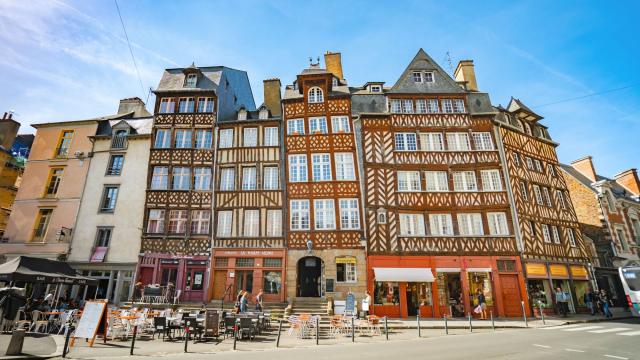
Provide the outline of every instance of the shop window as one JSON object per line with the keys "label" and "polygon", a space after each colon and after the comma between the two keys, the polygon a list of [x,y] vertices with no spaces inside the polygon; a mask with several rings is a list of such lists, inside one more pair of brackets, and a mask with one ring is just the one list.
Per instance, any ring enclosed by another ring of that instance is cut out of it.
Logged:
{"label": "shop window", "polygon": [[584,296],[587,291],[588,291],[589,287],[589,281],[585,281],[575,280],[573,282],[578,306],[585,307],[586,305],[584,301]]}
{"label": "shop window", "polygon": [[379,305],[399,305],[399,287],[397,282],[375,282],[374,299],[374,304]]}
{"label": "shop window", "polygon": [[167,286],[168,283],[176,284],[177,274],[177,268],[165,268],[162,270],[161,285],[162,286]]}
{"label": "shop window", "polygon": [[199,290],[203,290],[204,278],[204,270],[195,270],[192,272],[187,272],[187,276],[185,284],[185,288],[189,290],[193,290],[197,291]]}
{"label": "shop window", "polygon": [[[263,278],[263,292],[266,294],[279,294],[281,290],[282,277],[282,273],[279,271],[265,271]],[[280,259],[271,259],[274,260],[282,260]]]}
{"label": "shop window", "polygon": [[516,270],[516,264],[515,260],[497,260],[497,265],[498,271],[505,272],[515,272]]}
{"label": "shop window", "polygon": [[263,267],[282,267],[282,259],[280,258],[265,258],[263,261]]}
{"label": "shop window", "polygon": [[549,282],[548,280],[530,279],[527,281],[528,285],[527,289],[531,304],[542,304],[546,308],[552,306],[551,293],[552,293]]}
{"label": "shop window", "polygon": [[237,258],[236,261],[236,267],[253,267],[254,265],[255,259],[253,258]]}
{"label": "shop window", "polygon": [[336,259],[337,273],[337,277],[336,281],[339,283],[354,283],[357,281],[356,268],[356,259],[352,257],[345,257]]}
{"label": "shop window", "polygon": [[228,258],[215,258],[215,267],[228,267]]}
{"label": "shop window", "polygon": [[493,301],[491,283],[491,273],[487,272],[468,272],[469,282],[469,295],[472,303],[476,306],[477,300],[477,294],[479,290],[484,294],[487,306],[493,306]]}

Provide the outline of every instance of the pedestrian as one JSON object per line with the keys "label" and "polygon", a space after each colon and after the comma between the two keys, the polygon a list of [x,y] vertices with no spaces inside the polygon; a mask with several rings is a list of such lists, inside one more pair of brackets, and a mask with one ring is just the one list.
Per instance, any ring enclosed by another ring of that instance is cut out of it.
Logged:
{"label": "pedestrian", "polygon": [[482,320],[486,320],[487,319],[486,310],[487,305],[486,304],[486,299],[481,289],[477,289],[477,300],[478,304],[477,307],[479,308],[481,317],[480,319]]}
{"label": "pedestrian", "polygon": [[241,308],[241,303],[242,297],[244,293],[244,290],[240,289],[236,298],[235,305],[235,313],[239,313]]}
{"label": "pedestrian", "polygon": [[595,315],[595,295],[592,289],[590,287],[586,293],[585,291],[584,297],[584,301],[590,312],[592,316]]}
{"label": "pedestrian", "polygon": [[600,292],[599,297],[600,301],[602,304],[603,312],[606,318],[611,318],[613,315],[610,309],[610,300],[605,289],[601,289]]}
{"label": "pedestrian", "polygon": [[249,293],[245,291],[242,295],[240,299],[240,312],[243,313],[247,312],[248,306],[248,301]]}
{"label": "pedestrian", "polygon": [[256,304],[255,309],[261,312],[263,311],[263,289],[260,289],[257,295],[256,296]]}
{"label": "pedestrian", "polygon": [[567,294],[559,287],[557,287],[556,290],[555,295],[556,301],[556,305],[558,313],[564,317],[567,317],[568,309],[568,301]]}
{"label": "pedestrian", "polygon": [[371,296],[369,291],[366,291],[365,297],[363,298],[362,303],[362,310],[364,314],[364,315],[366,318],[369,314],[369,310],[371,302]]}

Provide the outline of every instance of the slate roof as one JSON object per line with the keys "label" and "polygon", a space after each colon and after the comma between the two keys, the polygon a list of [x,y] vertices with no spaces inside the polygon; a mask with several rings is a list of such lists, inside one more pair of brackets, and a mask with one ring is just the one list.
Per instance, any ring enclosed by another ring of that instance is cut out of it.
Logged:
{"label": "slate roof", "polygon": [[[596,174],[596,182],[606,182],[609,186],[614,197],[631,201],[638,203],[640,202],[640,200],[637,200],[632,194],[619,184],[613,179],[603,176]],[[595,188],[592,185],[592,181],[570,165],[560,164],[561,168],[570,175],[585,186],[595,192],[597,192]]]}
{"label": "slate roof", "polygon": [[516,113],[523,112],[527,113],[528,116],[524,118],[531,121],[537,121],[543,118],[528,107],[517,98],[511,97],[510,101],[507,107],[507,110],[512,113]]}
{"label": "slate roof", "polygon": [[184,69],[182,68],[166,69],[155,91],[157,92],[178,91],[182,92],[197,91],[216,91],[219,86],[223,71],[226,68],[223,66],[214,66],[210,67],[202,67],[198,68],[203,76],[198,79],[197,87],[193,88],[184,87],[185,77]]}
{"label": "slate roof", "polygon": [[107,120],[99,121],[98,127],[96,132],[96,136],[111,136],[113,132],[113,127],[118,124],[124,122],[131,128],[131,135],[147,135],[151,134],[152,130],[153,122],[153,116],[148,117],[134,118],[129,118],[111,119]]}
{"label": "slate roof", "polygon": [[[404,71],[396,82],[387,93],[463,93],[466,91],[448,74],[421,48]],[[424,82],[418,83],[413,81],[413,71],[432,71],[434,74],[434,83],[429,83]]]}

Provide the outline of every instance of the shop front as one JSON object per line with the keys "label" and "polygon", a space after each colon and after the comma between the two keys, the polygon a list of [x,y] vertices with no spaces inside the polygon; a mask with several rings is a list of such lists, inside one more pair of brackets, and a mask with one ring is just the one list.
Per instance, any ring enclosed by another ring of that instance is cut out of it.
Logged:
{"label": "shop front", "polygon": [[233,249],[235,250],[214,250],[212,262],[213,266],[211,280],[209,298],[213,300],[235,301],[236,296],[240,290],[246,291],[255,296],[262,289],[265,302],[285,302],[284,283],[284,272],[286,264],[285,250]]}
{"label": "shop front", "polygon": [[98,281],[96,285],[66,285],[61,293],[65,294],[74,299],[88,300],[93,299],[106,299],[112,304],[117,305],[129,301],[133,290],[133,274],[135,270],[135,264],[109,264],[99,263],[95,264],[89,263],[72,263],[71,265],[80,275],[92,278]]}
{"label": "shop front", "polygon": [[519,259],[514,257],[471,257],[389,256],[369,256],[368,261],[369,287],[374,301],[372,313],[381,316],[406,318],[419,314],[423,317],[462,317],[470,315],[479,316],[472,311],[478,304],[478,296],[481,292],[486,299],[487,313],[491,312],[496,316],[522,316],[521,301],[525,301],[524,280]]}
{"label": "shop front", "polygon": [[555,293],[559,287],[563,292],[570,294],[569,309],[570,313],[583,312],[588,311],[584,300],[584,295],[591,287],[588,270],[584,265],[573,265],[553,263],[531,262],[527,262],[525,265],[527,280],[527,288],[532,307],[541,307],[550,311],[557,311],[555,300]]}
{"label": "shop front", "polygon": [[179,302],[187,302],[200,303],[205,301],[209,274],[209,260],[207,256],[176,256],[160,254],[146,254],[140,258],[137,272],[136,279],[144,285],[158,285],[162,287],[167,287],[170,283],[175,286],[176,293]]}

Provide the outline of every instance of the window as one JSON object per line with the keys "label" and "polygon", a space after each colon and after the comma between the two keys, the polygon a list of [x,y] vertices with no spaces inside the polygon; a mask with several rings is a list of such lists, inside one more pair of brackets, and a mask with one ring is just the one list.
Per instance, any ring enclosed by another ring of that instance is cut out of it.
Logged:
{"label": "window", "polygon": [[566,208],[566,204],[564,196],[562,191],[560,190],[556,190],[556,195],[558,204],[560,205],[561,209],[565,210]]}
{"label": "window", "polygon": [[436,99],[428,99],[427,102],[427,112],[430,113],[438,113],[439,111],[439,107],[438,100]]}
{"label": "window", "polygon": [[205,167],[198,167],[194,169],[194,190],[211,190],[211,168]]}
{"label": "window", "polygon": [[195,133],[195,147],[199,149],[210,149],[212,146],[212,131],[209,129],[198,129]]}
{"label": "window", "polygon": [[415,133],[395,133],[395,151],[413,151],[417,150],[417,146],[416,135]]}
{"label": "window", "polygon": [[172,177],[172,190],[190,190],[190,168],[186,167],[174,167]]}
{"label": "window", "polygon": [[405,191],[403,192],[412,191],[421,191],[421,180],[419,171],[397,171],[398,187],[398,191]]}
{"label": "window", "polygon": [[449,214],[430,214],[429,217],[430,227],[430,231],[432,236],[441,236],[452,235],[454,234],[451,215]]}
{"label": "window", "polygon": [[259,223],[260,225],[259,216],[259,210],[244,210],[243,236],[248,237],[259,237]]}
{"label": "window", "polygon": [[444,146],[443,137],[442,133],[420,133],[420,147],[422,151],[444,151]]}
{"label": "window", "polygon": [[513,155],[513,159],[514,165],[519,167],[520,165],[520,157],[518,153],[514,152]]}
{"label": "window", "polygon": [[334,155],[336,170],[336,180],[356,180],[355,175],[354,161],[353,157],[353,153],[335,153]]}
{"label": "window", "polygon": [[265,166],[263,169],[263,190],[275,190],[279,188],[278,173],[278,166]]}
{"label": "window", "polygon": [[541,224],[541,226],[543,237],[545,243],[551,243],[551,239],[550,235],[549,226],[546,224]]}
{"label": "window", "polygon": [[427,111],[427,107],[426,100],[424,99],[417,99],[416,102],[416,113],[426,113]]}
{"label": "window", "polygon": [[306,155],[289,155],[289,182],[308,182],[307,171],[307,159]]}
{"label": "window", "polygon": [[230,258],[215,258],[215,267],[228,267],[229,259]]}
{"label": "window", "polygon": [[163,98],[160,103],[159,112],[160,113],[174,113],[175,111],[175,100],[172,98]]}
{"label": "window", "polygon": [[409,99],[404,99],[406,100],[402,100],[402,112],[405,113],[413,113],[413,101]]}
{"label": "window", "polygon": [[220,190],[223,191],[231,191],[235,190],[235,169],[233,168],[221,168],[220,173]]}
{"label": "window", "polygon": [[400,236],[425,236],[424,215],[420,214],[404,214],[399,214],[400,222]]}
{"label": "window", "polygon": [[547,164],[548,173],[552,176],[555,177],[557,176],[554,165],[552,164]]}
{"label": "window", "polygon": [[336,266],[337,270],[336,277],[336,282],[341,283],[357,283],[356,270],[356,259],[351,257],[345,258],[336,258]]}
{"label": "window", "polygon": [[615,230],[617,238],[621,245],[622,250],[625,251],[629,251],[629,246],[624,235],[624,232],[622,228],[616,228]]}
{"label": "window", "polygon": [[179,113],[191,113],[195,112],[195,102],[194,98],[190,97],[188,98],[180,98],[178,107]]}
{"label": "window", "polygon": [[464,113],[465,111],[464,101],[461,99],[454,99],[453,102],[453,112],[456,113]]}
{"label": "window", "polygon": [[246,147],[253,147],[257,146],[257,128],[244,128],[243,131],[243,146]]}
{"label": "window", "polygon": [[256,178],[256,167],[243,167],[242,170],[243,174],[242,175],[242,190],[255,190],[257,189]]}
{"label": "window", "polygon": [[233,147],[233,140],[234,130],[232,129],[221,129],[220,132],[220,137],[219,148],[229,148]]}
{"label": "window", "polygon": [[632,227],[634,231],[636,239],[636,244],[639,245],[640,245],[640,222],[638,219],[632,218],[631,219]]}
{"label": "window", "polygon": [[537,234],[536,226],[534,222],[533,221],[529,221],[529,227],[531,231],[532,236],[534,236],[534,238]]}
{"label": "window", "polygon": [[56,157],[62,158],[69,156],[69,149],[70,149],[74,133],[74,130],[67,130],[63,131],[62,130],[56,151]]}
{"label": "window", "polygon": [[605,195],[607,200],[608,207],[611,213],[612,212],[616,212],[617,209],[616,208],[615,200],[611,192],[609,191],[605,191]]}
{"label": "window", "polygon": [[525,162],[526,160],[527,167],[529,170],[533,170],[533,160],[529,157],[525,157]]}
{"label": "window", "polygon": [[567,231],[567,236],[569,240],[570,245],[573,247],[577,246],[576,245],[574,229],[570,228],[568,228]]}
{"label": "window", "polygon": [[520,181],[519,183],[520,185],[520,189],[523,200],[527,201],[528,199],[528,192],[526,184],[524,181]]}
{"label": "window", "polygon": [[500,170],[481,170],[481,177],[484,191],[501,191],[502,187],[500,175]]}
{"label": "window", "polygon": [[195,210],[191,212],[191,234],[209,234],[210,220],[210,210]]}
{"label": "window", "polygon": [[555,244],[560,244],[560,238],[557,226],[551,226],[551,231],[552,239]]}
{"label": "window", "polygon": [[393,113],[401,113],[402,111],[402,107],[401,100],[396,99],[392,99],[391,101],[390,99],[390,111]]}
{"label": "window", "polygon": [[171,130],[169,129],[158,129],[156,132],[155,142],[154,144],[154,148],[170,148],[171,140]]}
{"label": "window", "polygon": [[413,81],[417,83],[422,83],[423,81],[423,79],[422,72],[413,72],[412,77],[413,75]]}
{"label": "window", "polygon": [[282,210],[278,209],[268,209],[266,215],[267,216],[266,223],[266,237],[278,237],[282,236]]}
{"label": "window", "polygon": [[125,149],[127,146],[127,139],[130,131],[121,129],[122,130],[118,130],[114,131],[111,141],[110,149]]}
{"label": "window", "polygon": [[45,194],[46,197],[53,197],[56,195],[59,188],[64,170],[63,168],[51,168],[49,173],[49,177],[47,183]]}
{"label": "window", "polygon": [[263,267],[276,268],[282,267],[282,259],[280,258],[264,258],[263,261]]}
{"label": "window", "polygon": [[492,135],[488,132],[482,132],[480,133],[474,133],[472,134],[474,142],[475,148],[477,150],[493,150],[494,148],[491,136]]}
{"label": "window", "polygon": [[475,174],[473,171],[457,171],[453,173],[454,191],[477,191],[477,186]]}
{"label": "window", "polygon": [[175,132],[175,148],[191,148],[192,144],[191,140],[192,136],[191,130],[185,129],[177,129]]}
{"label": "window", "polygon": [[168,230],[170,234],[183,234],[186,232],[187,220],[188,217],[187,210],[169,210],[169,221]]}
{"label": "window", "polygon": [[470,146],[469,137],[467,133],[446,133],[447,141],[447,146],[448,150],[453,151],[466,151],[471,150]]}
{"label": "window", "polygon": [[156,209],[152,209],[148,211],[147,233],[158,234],[164,232],[165,218],[165,210]]}
{"label": "window", "polygon": [[431,83],[435,82],[434,75],[434,73],[432,72],[425,72],[424,75],[424,82],[427,83]]}
{"label": "window", "polygon": [[233,211],[218,211],[217,226],[217,237],[230,237],[232,234],[232,227]]}
{"label": "window", "polygon": [[164,166],[154,166],[153,169],[151,181],[151,190],[164,190],[168,189],[168,167]]}
{"label": "window", "polygon": [[534,162],[536,171],[541,172],[542,172],[542,168],[541,163],[538,159],[535,159]]}
{"label": "window", "polygon": [[452,99],[443,99],[442,102],[442,108],[444,113],[453,113],[453,103]]}
{"label": "window", "polygon": [[322,199],[323,200],[314,200],[314,207],[315,229],[318,230],[332,230],[336,228],[335,220],[335,216],[334,201]]}
{"label": "window", "polygon": [[197,74],[188,74],[186,77],[185,83],[184,87],[191,88],[192,88],[196,87],[197,81]]}
{"label": "window", "polygon": [[550,207],[552,206],[551,199],[549,191],[549,189],[545,187],[542,187],[543,198],[544,198],[546,205]]}
{"label": "window", "polygon": [[108,247],[110,243],[112,232],[112,228],[102,228],[98,227],[96,233],[95,247]]}
{"label": "window", "polygon": [[291,212],[291,220],[290,227],[292,231],[301,230],[309,230],[309,200],[291,200],[290,204]]}
{"label": "window", "polygon": [[332,132],[335,133],[349,133],[350,131],[350,127],[349,118],[346,116],[334,116],[331,118],[332,122]]}
{"label": "window", "polygon": [[509,235],[509,232],[506,215],[504,212],[487,212],[487,217],[489,229],[489,233],[492,235]]}
{"label": "window", "polygon": [[[265,294],[279,294],[282,289],[282,271],[264,271],[262,288]],[[269,259],[265,259],[265,262]]]}
{"label": "window", "polygon": [[327,134],[328,132],[326,118],[324,117],[317,117],[313,118],[310,118],[309,121],[310,134]]}
{"label": "window", "polygon": [[201,113],[209,113],[213,112],[214,108],[214,101],[212,97],[208,97],[206,98],[202,97],[198,99],[198,112]]}
{"label": "window", "polygon": [[466,235],[471,236],[480,235],[484,235],[483,227],[482,222],[482,218],[481,214],[477,213],[463,214],[458,214],[458,226],[460,235]]}
{"label": "window", "polygon": [[541,205],[543,204],[543,200],[540,188],[538,185],[533,185],[533,188],[536,201],[537,204]]}
{"label": "window", "polygon": [[113,212],[115,209],[117,199],[118,191],[119,190],[118,186],[105,186],[102,197],[101,201],[100,212]]}
{"label": "window", "polygon": [[434,192],[443,191],[449,191],[448,185],[447,172],[443,171],[425,171],[426,185],[426,191]]}
{"label": "window", "polygon": [[330,154],[312,154],[312,176],[314,182],[323,181],[331,181],[331,175]]}
{"label": "window", "polygon": [[308,102],[311,103],[320,103],[324,102],[323,95],[323,90],[318,87],[311,87],[309,91]]}
{"label": "window", "polygon": [[387,223],[386,218],[387,220],[386,211],[383,209],[378,209],[377,212],[377,220],[379,224],[385,224]]}
{"label": "window", "polygon": [[305,134],[304,123],[303,119],[293,119],[287,121],[287,134],[290,135],[303,135]]}
{"label": "window", "polygon": [[382,92],[382,87],[379,85],[371,85],[370,90],[373,93],[378,93]]}
{"label": "window", "polygon": [[239,110],[238,113],[237,118],[238,116],[238,120],[246,120],[247,118],[247,111],[243,108]]}
{"label": "window", "polygon": [[106,173],[106,175],[120,175],[122,170],[124,158],[124,155],[111,155]]}
{"label": "window", "polygon": [[45,238],[51,218],[52,217],[53,209],[40,209],[36,218],[34,232],[33,230],[33,235],[31,241],[34,242],[44,242]]}
{"label": "window", "polygon": [[360,229],[359,216],[358,199],[339,199],[340,213],[340,226],[342,230],[355,230]]}
{"label": "window", "polygon": [[236,261],[236,267],[244,267],[242,268],[254,267],[255,261],[255,259],[253,258],[237,258]]}
{"label": "window", "polygon": [[265,120],[269,118],[269,111],[266,109],[264,108],[259,111],[258,118],[262,120]]}
{"label": "window", "polygon": [[278,128],[279,127],[265,127],[264,130],[264,146],[277,146],[279,145]]}

